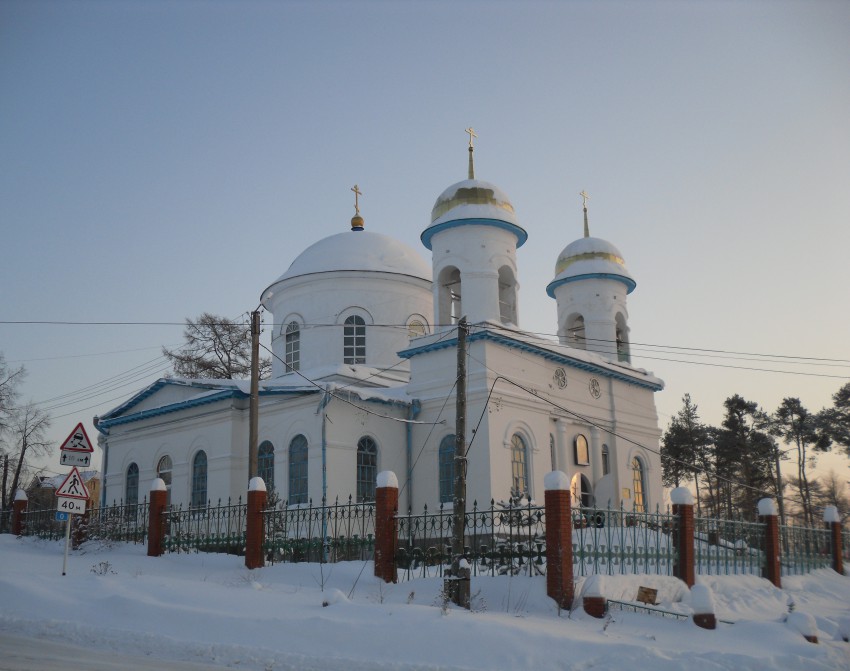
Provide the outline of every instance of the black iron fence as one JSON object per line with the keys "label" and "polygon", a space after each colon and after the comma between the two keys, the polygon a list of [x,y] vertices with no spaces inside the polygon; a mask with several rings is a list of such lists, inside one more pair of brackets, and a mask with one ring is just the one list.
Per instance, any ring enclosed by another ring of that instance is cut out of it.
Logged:
{"label": "black iron fence", "polygon": [[234,503],[230,498],[224,503],[220,498],[216,504],[209,502],[204,506],[171,506],[162,513],[165,533],[162,547],[169,552],[216,552],[245,555],[247,505],[240,498]]}

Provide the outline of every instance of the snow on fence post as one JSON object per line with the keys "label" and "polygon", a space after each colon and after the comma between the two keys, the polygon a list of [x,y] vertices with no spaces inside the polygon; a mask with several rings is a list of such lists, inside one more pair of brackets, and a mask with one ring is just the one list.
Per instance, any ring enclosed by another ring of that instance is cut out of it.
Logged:
{"label": "snow on fence post", "polygon": [[692,493],[686,487],[678,487],[671,492],[672,510],[677,519],[673,534],[673,544],[676,551],[676,557],[673,569],[674,576],[686,583],[689,588],[693,587],[695,583],[694,513],[694,501]]}
{"label": "snow on fence post", "polygon": [[544,476],[545,498],[547,585],[547,595],[553,599],[561,609],[570,610],[574,596],[573,568],[572,563],[572,536],[569,479],[563,471],[551,471]]}
{"label": "snow on fence post", "polygon": [[18,489],[16,492],[13,504],[12,517],[12,533],[17,536],[21,535],[23,530],[23,514],[26,512],[28,504],[28,498],[24,490]]}
{"label": "snow on fence post", "polygon": [[163,514],[167,505],[167,490],[164,481],[160,478],[156,478],[152,481],[150,490],[149,511],[148,543],[147,556],[161,556],[163,553],[163,549],[165,529]]}
{"label": "snow on fence post", "polygon": [[263,568],[264,564],[263,546],[264,538],[263,511],[266,505],[267,495],[266,487],[262,478],[256,477],[250,479],[247,500],[246,535],[245,566],[249,569]]}
{"label": "snow on fence post", "polygon": [[842,552],[842,527],[839,513],[836,506],[825,506],[824,515],[824,521],[828,530],[830,531],[830,537],[832,553],[832,568],[840,575],[844,575],[843,559]]}
{"label": "snow on fence post", "polygon": [[712,630],[716,629],[717,622],[713,597],[709,588],[704,585],[695,585],[691,587],[691,602],[693,609],[693,621],[696,626],[706,629]]}
{"label": "snow on fence post", "polygon": [[764,539],[765,564],[763,570],[762,577],[767,578],[777,587],[781,589],[780,544],[779,526],[775,501],[769,498],[763,498],[758,503],[759,522],[765,524]]}
{"label": "snow on fence post", "polygon": [[388,583],[396,583],[398,579],[396,564],[396,557],[398,530],[397,516],[398,498],[398,481],[396,475],[391,471],[384,471],[378,474],[375,501],[375,546],[374,575]]}

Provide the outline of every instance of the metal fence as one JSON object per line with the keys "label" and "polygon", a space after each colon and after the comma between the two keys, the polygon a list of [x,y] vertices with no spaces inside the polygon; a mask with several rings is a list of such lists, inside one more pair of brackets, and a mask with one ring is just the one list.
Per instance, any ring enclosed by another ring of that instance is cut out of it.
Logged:
{"label": "metal fence", "polygon": [[166,552],[219,552],[243,555],[245,550],[247,506],[240,497],[235,504],[229,498],[225,504],[220,500],[214,505],[210,502],[205,506],[171,506],[162,512],[165,532],[163,546]]}
{"label": "metal fence", "polygon": [[[137,504],[126,504],[117,503],[110,506],[89,509],[84,515],[71,515],[72,528],[75,534],[80,534],[88,540],[96,540],[114,542],[146,543],[148,529],[148,502],[144,500]],[[56,521],[56,510],[51,508],[23,512],[22,534],[47,539],[56,539],[63,538],[65,534],[65,522]]]}
{"label": "metal fence", "polygon": [[618,510],[579,508],[572,511],[574,576],[583,576],[598,574],[645,574],[672,575],[676,554],[672,539],[672,532],[677,522],[677,517],[669,512],[662,512],[657,508],[654,513],[635,511],[628,512],[622,507]]}
{"label": "metal fence", "polygon": [[349,496],[348,501],[341,504],[337,498],[333,504],[312,505],[312,501],[307,504],[289,505],[285,503],[263,511],[265,530],[263,550],[267,560],[271,563],[284,562],[330,562],[373,559],[375,536],[375,503],[357,503]]}
{"label": "metal fence", "polygon": [[760,575],[765,564],[764,539],[765,524],[740,520],[727,520],[708,518],[694,518],[695,573],[707,575],[730,575],[741,574]]}
{"label": "metal fence", "polygon": [[805,574],[820,568],[828,568],[832,566],[831,532],[826,529],[815,529],[792,526],[780,526],[780,553],[781,575]]}
{"label": "metal fence", "polygon": [[[505,502],[491,501],[489,507],[480,508],[477,503],[466,513],[464,535],[465,556],[470,565],[472,575],[545,575],[545,508],[527,501],[523,504],[515,500]],[[441,505],[436,512],[429,512],[426,505],[422,514],[398,515],[398,568],[408,577],[443,576],[452,559],[451,548],[453,532],[453,511],[449,506]]]}

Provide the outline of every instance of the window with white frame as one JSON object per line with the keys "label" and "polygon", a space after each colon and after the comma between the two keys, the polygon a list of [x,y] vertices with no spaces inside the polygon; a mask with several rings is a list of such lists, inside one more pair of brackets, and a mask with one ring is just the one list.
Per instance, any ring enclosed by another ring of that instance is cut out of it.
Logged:
{"label": "window with white frame", "polygon": [[285,335],[285,362],[287,372],[300,370],[300,327],[297,322],[293,321],[286,326]]}
{"label": "window with white frame", "polygon": [[357,480],[356,485],[358,502],[369,502],[375,500],[375,494],[377,474],[377,444],[371,437],[365,436],[358,441],[357,454]]}
{"label": "window with white frame", "polygon": [[352,315],[345,319],[344,325],[343,362],[346,364],[362,364],[366,363],[366,329],[365,320],[358,315]]}
{"label": "window with white frame", "polygon": [[512,495],[516,497],[529,496],[528,477],[528,452],[526,444],[523,438],[518,434],[514,434],[511,440]]}

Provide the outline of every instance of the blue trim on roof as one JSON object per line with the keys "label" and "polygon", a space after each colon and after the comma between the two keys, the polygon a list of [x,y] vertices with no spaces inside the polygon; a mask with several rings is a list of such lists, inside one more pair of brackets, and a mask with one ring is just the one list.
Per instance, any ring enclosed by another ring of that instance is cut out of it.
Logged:
{"label": "blue trim on roof", "polygon": [[445,230],[466,225],[477,225],[490,226],[506,230],[517,236],[517,248],[521,247],[526,241],[528,237],[527,232],[518,225],[502,220],[486,218],[467,218],[465,219],[457,219],[430,226],[423,231],[420,237],[423,244],[428,250],[432,250],[431,240],[434,235]]}
{"label": "blue trim on roof", "polygon": [[[520,349],[522,351],[532,353],[559,364],[617,380],[654,391],[662,391],[664,385],[642,380],[609,368],[577,359],[519,340],[487,330],[481,330],[467,337],[467,342],[473,342],[479,340],[491,341],[508,347]],[[412,348],[398,352],[399,357],[408,359],[421,354],[442,349],[453,348],[457,347],[457,338],[443,340],[420,347]]]}
{"label": "blue trim on roof", "polygon": [[248,395],[236,389],[231,389],[199,398],[191,399],[156,408],[142,411],[129,415],[114,417],[110,419],[98,419],[98,429],[104,434],[110,427],[142,420],[212,403],[231,398],[238,397],[246,398]]}
{"label": "blue trim on roof", "polygon": [[573,282],[588,279],[610,279],[620,282],[626,286],[628,295],[636,288],[636,282],[630,278],[620,275],[609,273],[588,273],[580,275],[554,280],[547,286],[546,291],[550,297],[555,298],[554,291],[558,286]]}

